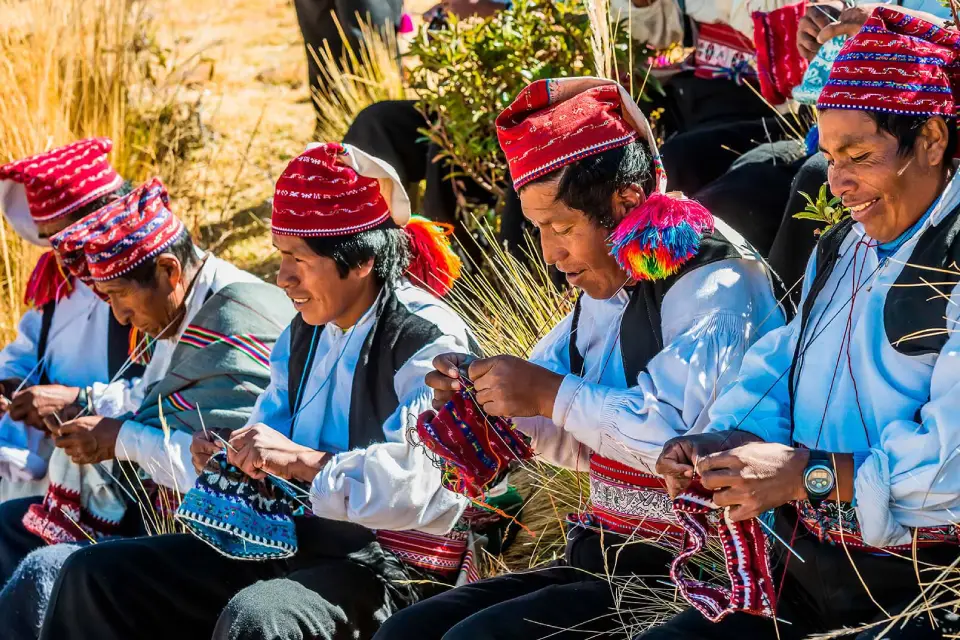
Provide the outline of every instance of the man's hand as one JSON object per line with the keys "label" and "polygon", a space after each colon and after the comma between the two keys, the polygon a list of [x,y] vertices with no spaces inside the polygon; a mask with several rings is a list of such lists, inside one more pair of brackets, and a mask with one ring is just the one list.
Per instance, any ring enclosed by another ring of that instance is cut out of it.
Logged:
{"label": "man's hand", "polygon": [[425,375],[425,384],[434,390],[433,407],[438,411],[449,401],[460,388],[459,378],[460,374],[460,368],[473,360],[475,356],[459,353],[445,353],[435,357],[432,363],[434,370]]}
{"label": "man's hand", "polygon": [[564,378],[560,375],[518,357],[505,355],[476,360],[470,363],[468,372],[476,391],[476,401],[487,414],[508,418],[542,416],[551,418],[556,397]]}
{"label": "man's hand", "polygon": [[119,420],[97,416],[85,416],[51,428],[54,438],[54,444],[65,451],[72,461],[78,464],[89,464],[112,459],[116,457],[116,442],[123,423]]}
{"label": "man's hand", "polygon": [[760,438],[746,431],[733,430],[729,431],[704,433],[674,438],[666,442],[656,464],[656,472],[663,477],[670,497],[674,498],[688,486],[693,477],[699,462],[705,456],[737,447],[750,442],[761,442]]}
{"label": "man's hand", "polygon": [[838,23],[830,24],[826,26],[822,29],[817,37],[818,44],[821,45],[825,43],[836,36],[844,35],[851,37],[857,34],[870,16],[873,10],[866,5],[864,5],[844,9],[840,15]]}
{"label": "man's hand", "polygon": [[838,19],[843,9],[843,5],[840,1],[827,3],[808,4],[805,13],[799,23],[797,43],[799,51],[804,58],[809,61],[813,59],[819,50],[821,45],[825,40],[819,42],[818,38],[822,30]]}
{"label": "man's hand", "polygon": [[224,445],[208,431],[199,431],[194,433],[190,447],[192,465],[198,473],[202,472],[210,458],[224,448]]}
{"label": "man's hand", "polygon": [[275,430],[264,424],[256,424],[234,431],[229,440],[230,445],[227,450],[227,460],[253,479],[263,479],[268,473],[285,479],[311,482],[328,460],[331,455],[295,443]]}
{"label": "man's hand", "polygon": [[44,419],[54,414],[58,414],[66,408],[76,402],[80,392],[79,388],[53,384],[54,385],[38,385],[21,390],[12,399],[9,410],[10,417],[41,430],[48,430]]}
{"label": "man's hand", "polygon": [[713,500],[719,507],[730,507],[729,516],[734,522],[756,517],[768,510],[807,497],[803,482],[803,474],[809,458],[809,450],[790,447],[776,443],[754,442],[733,449],[704,456],[697,462],[697,469],[704,487],[714,491]]}

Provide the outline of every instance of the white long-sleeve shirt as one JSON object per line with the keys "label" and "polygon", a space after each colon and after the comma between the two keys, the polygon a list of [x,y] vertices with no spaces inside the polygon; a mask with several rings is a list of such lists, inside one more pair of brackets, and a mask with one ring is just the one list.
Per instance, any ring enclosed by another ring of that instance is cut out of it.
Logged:
{"label": "white long-sleeve shirt", "polygon": [[466,505],[466,499],[440,487],[440,473],[421,447],[412,445],[406,434],[421,413],[431,408],[432,391],[423,380],[432,369],[432,360],[441,353],[469,351],[468,331],[462,320],[437,298],[404,280],[395,289],[398,300],[409,312],[433,323],[443,335],[414,354],[394,375],[394,390],[399,401],[398,409],[383,423],[384,441],[361,449],[348,449],[350,408],[354,376],[363,343],[376,324],[376,302],[353,327],[345,331],[331,323],[320,333],[312,367],[306,377],[300,408],[291,428],[288,394],[289,328],[279,337],[271,357],[271,383],[258,400],[249,424],[263,423],[290,437],[296,443],[335,454],[313,481],[310,494],[313,512],[322,517],[353,522],[374,529],[404,530],[413,529],[439,534],[446,533],[457,521]]}
{"label": "white long-sleeve shirt", "polygon": [[[190,447],[192,436],[184,431],[172,430],[167,434],[156,428],[131,420],[125,420],[117,437],[116,450],[117,459],[136,462],[158,483],[185,493],[195,482],[197,475],[192,465]],[[213,255],[208,255],[196,276],[185,304],[185,316],[173,338],[157,341],[151,360],[144,373],[143,392],[163,378],[170,367],[172,355],[184,331],[190,324],[209,296],[234,283],[259,281],[256,277]],[[141,392],[138,403],[126,412],[131,412],[139,409],[145,394]]]}
{"label": "white long-sleeve shirt", "polygon": [[[82,282],[74,280],[70,294],[56,303],[49,329],[43,365],[50,383],[82,388],[93,387],[92,402],[96,414],[111,417],[125,413],[131,400],[143,395],[141,378],[111,382],[108,359],[108,338],[111,308]],[[45,474],[51,448],[46,434],[4,415],[0,420],[0,477],[16,482],[41,479]],[[31,309],[21,318],[16,338],[0,352],[0,379],[12,378],[26,380],[25,388],[39,383],[38,348],[43,317],[41,310]]]}
{"label": "white long-sleeve shirt", "polygon": [[[855,473],[855,508],[864,540],[877,548],[910,543],[909,527],[934,526],[960,522],[960,334],[953,330],[960,317],[960,287],[939,287],[949,297],[943,326],[952,330],[940,354],[904,355],[890,344],[884,325],[884,307],[888,294],[910,257],[921,234],[960,205],[960,182],[954,177],[924,224],[881,266],[875,247],[859,247],[854,266],[855,245],[866,237],[862,226],[856,223],[841,246],[841,256],[814,305],[806,338],[805,364],[800,373],[793,404],[794,441],[810,448],[836,453],[852,453],[861,463]],[[789,370],[798,339],[800,317],[764,337],[745,356],[739,379],[711,408],[709,430],[742,429],[769,441],[792,445],[790,427]],[[861,273],[864,280],[851,310],[852,274]],[[810,261],[805,279],[804,298],[815,268],[815,255]],[[957,279],[933,273],[930,281],[948,281]],[[819,317],[823,319],[815,335],[812,328]]]}
{"label": "white long-sleeve shirt", "polygon": [[[608,300],[595,300],[583,294],[575,341],[584,359],[584,378],[570,372],[569,343],[572,315],[566,318],[537,345],[530,361],[565,376],[554,405],[552,418],[516,418],[517,426],[533,438],[533,447],[544,460],[563,467],[586,470],[591,452],[652,474],[664,443],[675,436],[702,431],[707,422],[706,410],[726,386],[735,381],[742,356],[758,337],[783,325],[783,316],[772,291],[766,267],[757,259],[730,259],[699,267],[680,277],[663,298],[661,312],[664,349],[650,360],[636,380],[626,381],[621,352],[621,318],[629,298],[625,291]],[[736,233],[718,221],[728,239],[743,241]]]}

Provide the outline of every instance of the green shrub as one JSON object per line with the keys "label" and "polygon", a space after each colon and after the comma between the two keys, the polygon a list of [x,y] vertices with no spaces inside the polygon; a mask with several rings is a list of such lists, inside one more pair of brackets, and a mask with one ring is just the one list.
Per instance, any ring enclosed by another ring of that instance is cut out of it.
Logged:
{"label": "green shrub", "polygon": [[[468,176],[498,200],[503,196],[506,179],[506,163],[498,146],[494,124],[495,118],[526,84],[539,79],[574,76],[594,75],[590,22],[582,2],[578,0],[516,0],[512,7],[485,21],[451,19],[448,29],[433,31],[422,30],[413,40],[409,54],[420,58],[412,74],[411,85],[419,97],[420,108],[429,115],[432,125],[423,133],[440,148],[440,156],[459,168],[455,177]],[[651,52],[645,48],[632,46],[626,28],[613,28],[617,69],[628,79],[632,69],[643,80]],[[647,91],[655,86],[648,82]]]}

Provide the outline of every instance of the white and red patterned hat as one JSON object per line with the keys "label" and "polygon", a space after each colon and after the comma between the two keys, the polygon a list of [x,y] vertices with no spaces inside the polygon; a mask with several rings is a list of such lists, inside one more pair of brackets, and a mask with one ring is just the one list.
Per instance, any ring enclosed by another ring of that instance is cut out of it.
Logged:
{"label": "white and red patterned hat", "polygon": [[94,200],[120,188],[124,181],[109,163],[108,155],[112,148],[112,141],[108,138],[89,138],[30,157],[0,166],[0,181],[9,181],[23,186],[30,215],[36,223],[50,222],[76,211]]}
{"label": "white and red patterned hat", "polygon": [[410,218],[410,202],[395,170],[386,163],[353,147],[336,143],[312,145],[302,154],[290,162],[277,181],[273,203],[272,230],[275,234],[302,237],[351,235],[377,227],[391,220],[400,227],[406,226]]}
{"label": "white and red patterned hat", "polygon": [[[149,259],[159,255],[186,232],[184,224],[168,209],[169,197],[166,189],[159,178],[155,178],[123,197],[51,237],[52,244],[74,276],[94,281],[104,281],[122,276]],[[83,247],[83,260],[77,254],[79,245]]]}

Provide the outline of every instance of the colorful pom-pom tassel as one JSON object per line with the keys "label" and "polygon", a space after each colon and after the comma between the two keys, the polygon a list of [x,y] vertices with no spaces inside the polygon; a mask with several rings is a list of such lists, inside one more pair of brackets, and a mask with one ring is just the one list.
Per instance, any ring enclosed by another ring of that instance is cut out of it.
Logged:
{"label": "colorful pom-pom tassel", "polygon": [[402,34],[406,34],[410,33],[414,31],[414,26],[412,18],[408,13],[404,13],[401,17],[400,23],[397,30],[397,33]]}
{"label": "colorful pom-pom tassel", "polygon": [[454,232],[451,225],[434,222],[419,216],[413,216],[404,228],[409,238],[411,249],[411,261],[406,273],[414,283],[437,296],[442,297],[447,294],[460,274],[462,266],[461,260],[452,249],[449,237]]}
{"label": "colorful pom-pom tassel", "polygon": [[702,205],[679,194],[668,194],[654,193],[641,205],[629,213],[617,226],[609,239],[611,253],[621,267],[635,281],[664,279],[678,272],[682,265],[696,255],[704,232],[714,230],[713,216]]}
{"label": "colorful pom-pom tassel", "polygon": [[72,289],[71,278],[64,273],[53,251],[47,251],[39,259],[27,282],[24,298],[25,305],[38,309],[55,300],[59,300],[69,295]]}

